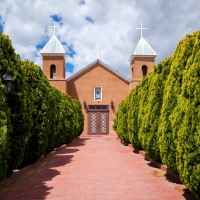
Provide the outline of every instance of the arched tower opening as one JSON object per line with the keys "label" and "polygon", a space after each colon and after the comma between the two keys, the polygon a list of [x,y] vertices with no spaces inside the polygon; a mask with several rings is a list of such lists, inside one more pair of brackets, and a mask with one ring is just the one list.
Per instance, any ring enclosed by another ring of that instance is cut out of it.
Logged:
{"label": "arched tower opening", "polygon": [[50,78],[56,78],[56,66],[55,65],[51,65],[50,68]]}
{"label": "arched tower opening", "polygon": [[142,68],[142,77],[148,76],[147,75],[147,71],[148,69],[146,65],[143,65]]}

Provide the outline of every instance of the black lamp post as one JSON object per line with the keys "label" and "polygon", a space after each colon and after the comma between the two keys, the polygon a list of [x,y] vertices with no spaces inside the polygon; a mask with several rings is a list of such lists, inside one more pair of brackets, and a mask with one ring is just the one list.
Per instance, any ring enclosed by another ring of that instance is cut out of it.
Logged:
{"label": "black lamp post", "polygon": [[7,71],[5,75],[3,77],[3,81],[2,81],[4,85],[4,91],[7,98],[8,98],[13,94],[14,88],[14,81],[12,76],[12,72],[11,71]]}

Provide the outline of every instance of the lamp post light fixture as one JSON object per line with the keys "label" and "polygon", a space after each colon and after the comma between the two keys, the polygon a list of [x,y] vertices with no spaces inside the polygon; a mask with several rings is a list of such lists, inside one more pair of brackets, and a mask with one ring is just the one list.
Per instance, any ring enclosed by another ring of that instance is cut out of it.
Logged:
{"label": "lamp post light fixture", "polygon": [[112,99],[111,104],[111,109],[114,109],[114,103]]}
{"label": "lamp post light fixture", "polygon": [[86,109],[86,101],[84,99],[83,106],[84,104],[84,109]]}
{"label": "lamp post light fixture", "polygon": [[8,98],[13,94],[14,88],[14,81],[12,76],[12,72],[11,71],[7,71],[5,75],[3,77],[3,81],[2,81],[4,85],[4,91],[7,98]]}

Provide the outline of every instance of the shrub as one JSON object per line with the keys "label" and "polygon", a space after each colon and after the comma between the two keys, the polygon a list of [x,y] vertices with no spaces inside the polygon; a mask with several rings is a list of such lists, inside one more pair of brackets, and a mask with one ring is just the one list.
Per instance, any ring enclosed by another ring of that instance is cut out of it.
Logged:
{"label": "shrub", "polygon": [[172,59],[169,76],[167,78],[165,85],[164,93],[163,102],[160,119],[158,135],[159,135],[159,145],[161,156],[163,163],[167,165],[174,173],[177,173],[176,154],[176,147],[177,133],[173,133],[172,124],[170,118],[170,117],[173,112],[173,111],[177,105],[177,98],[179,94],[180,96],[181,91],[183,75],[183,73],[186,68],[187,63],[190,56],[192,52],[192,47],[194,43],[195,42],[190,39],[191,37],[192,36],[188,35],[187,34],[186,38],[179,42]]}
{"label": "shrub", "polygon": [[132,89],[129,95],[130,95],[130,107],[128,111],[128,130],[129,140],[132,145],[136,148],[141,149],[142,147],[141,142],[138,137],[139,128],[138,117],[139,107],[139,103],[141,95],[140,90],[141,92],[141,88],[140,83],[136,88]]}
{"label": "shrub", "polygon": [[156,67],[155,65],[154,72],[147,78],[150,79],[150,80],[148,92],[148,103],[144,109],[145,109],[145,114],[142,121],[143,122],[141,128],[142,141],[142,145],[147,154],[152,158],[157,161],[161,162],[160,152],[158,142],[158,126],[160,118],[160,113],[163,102],[163,94],[165,83],[165,81],[169,73],[169,71],[171,63],[171,57],[168,57],[170,58],[166,58],[163,62],[160,62]]}
{"label": "shrub", "polygon": [[[184,40],[189,40],[190,44],[193,44],[189,50],[190,54],[188,57],[183,75],[181,91],[180,95],[178,97],[178,101],[177,105],[172,114],[170,118],[172,124],[173,136],[176,142],[176,160],[178,173],[179,173],[181,178],[190,190],[195,194],[197,198],[200,198],[200,190],[199,192],[200,184],[200,127],[199,123],[200,119],[200,64],[200,54],[199,50],[200,46],[200,30],[189,37],[188,34]],[[181,48],[186,48],[187,46]]]}
{"label": "shrub", "polygon": [[118,136],[124,144],[125,143],[129,143],[129,138],[127,128],[127,123],[128,107],[128,99],[127,99],[123,101],[119,104],[117,116],[118,117],[117,122],[116,131]]}

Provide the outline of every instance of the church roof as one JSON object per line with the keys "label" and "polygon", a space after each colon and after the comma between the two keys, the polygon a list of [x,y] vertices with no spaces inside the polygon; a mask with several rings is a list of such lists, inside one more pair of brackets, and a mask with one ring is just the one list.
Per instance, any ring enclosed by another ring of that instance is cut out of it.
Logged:
{"label": "church roof", "polygon": [[141,37],[136,47],[136,48],[133,53],[129,60],[131,61],[133,58],[134,57],[156,57],[157,55],[156,53],[149,44],[143,37]]}
{"label": "church roof", "polygon": [[61,44],[57,38],[55,34],[54,34],[47,44],[44,47],[40,52],[41,55],[65,55],[65,52]]}
{"label": "church roof", "polygon": [[76,73],[68,78],[67,77],[67,81],[69,81],[76,77],[85,71],[92,67],[97,63],[98,63],[102,66],[116,75],[121,78],[125,81],[129,83],[130,81],[130,80],[118,72],[107,65],[98,59],[92,63]]}

